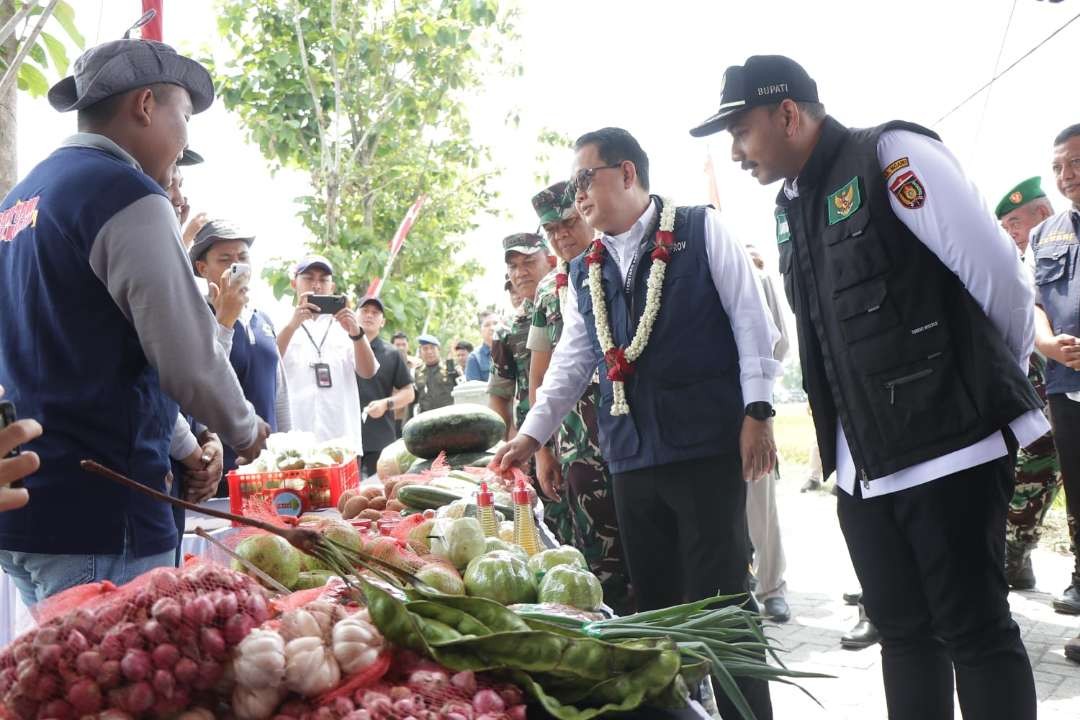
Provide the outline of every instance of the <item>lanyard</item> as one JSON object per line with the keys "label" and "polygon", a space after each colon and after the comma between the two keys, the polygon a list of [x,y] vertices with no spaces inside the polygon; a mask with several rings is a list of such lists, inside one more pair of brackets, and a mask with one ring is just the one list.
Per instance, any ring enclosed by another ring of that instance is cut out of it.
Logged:
{"label": "lanyard", "polygon": [[306,324],[302,324],[301,327],[309,339],[309,340],[316,350],[318,358],[321,360],[321,350],[327,338],[330,329],[333,323],[332,317],[329,322],[322,338],[318,344],[316,344],[313,337],[307,328]]}
{"label": "lanyard", "polygon": [[627,270],[624,286],[624,291],[628,296],[632,295],[635,273],[639,260],[644,254],[643,250],[647,247],[650,241],[656,234],[658,225],[661,208],[658,207],[656,215],[653,221],[646,229],[640,240],[636,251]]}

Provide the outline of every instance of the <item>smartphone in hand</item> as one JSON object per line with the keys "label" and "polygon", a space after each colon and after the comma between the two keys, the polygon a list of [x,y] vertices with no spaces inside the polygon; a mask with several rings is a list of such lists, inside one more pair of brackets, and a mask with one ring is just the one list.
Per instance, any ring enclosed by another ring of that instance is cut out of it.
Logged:
{"label": "smartphone in hand", "polygon": [[243,287],[249,284],[251,277],[251,266],[246,263],[233,263],[230,267],[228,283],[230,287]]}
{"label": "smartphone in hand", "polygon": [[[17,414],[14,404],[9,401],[0,401],[0,430],[16,422],[17,418]],[[20,454],[20,447],[15,447],[3,458],[11,458]],[[8,485],[12,488],[20,488],[25,487],[22,480],[15,480]]]}
{"label": "smartphone in hand", "polygon": [[307,302],[318,307],[320,314],[329,314],[333,315],[346,307],[346,299],[344,295],[313,295],[308,296]]}

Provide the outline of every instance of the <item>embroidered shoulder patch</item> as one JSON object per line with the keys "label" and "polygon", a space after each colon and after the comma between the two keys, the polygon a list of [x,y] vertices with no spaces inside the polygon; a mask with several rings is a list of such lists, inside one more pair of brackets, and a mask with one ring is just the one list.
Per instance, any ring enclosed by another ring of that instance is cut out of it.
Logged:
{"label": "embroidered shoulder patch", "polygon": [[859,186],[859,179],[857,176],[827,197],[828,224],[833,225],[846,219],[861,206],[861,198]]}
{"label": "embroidered shoulder patch", "polygon": [[896,178],[890,185],[890,190],[901,204],[908,209],[918,209],[924,205],[926,198],[924,186],[913,171],[908,170]]}
{"label": "embroidered shoulder patch", "polygon": [[779,209],[775,212],[777,244],[779,245],[783,244],[791,240],[790,232],[786,215],[786,211]]}
{"label": "embroidered shoulder patch", "polygon": [[883,177],[887,180],[893,176],[897,172],[902,169],[909,167],[909,159],[905,156],[894,161],[885,168],[883,172]]}

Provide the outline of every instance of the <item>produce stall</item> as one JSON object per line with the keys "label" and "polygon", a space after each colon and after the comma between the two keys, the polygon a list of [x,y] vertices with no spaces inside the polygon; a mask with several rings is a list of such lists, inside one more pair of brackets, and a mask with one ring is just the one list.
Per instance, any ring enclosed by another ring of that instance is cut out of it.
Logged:
{"label": "produce stall", "polygon": [[[541,505],[520,471],[503,476],[482,467],[448,464],[445,458],[490,449],[492,433],[476,429],[491,422],[467,406],[464,412],[425,419],[404,450],[432,464],[415,472],[402,472],[403,449],[389,449],[377,481],[339,489],[334,506],[291,514],[292,505],[277,501],[283,485],[267,488],[263,473],[244,473],[249,492],[234,506],[243,516],[201,509],[237,523],[201,537],[207,543],[179,569],[156,569],[117,589],[106,583],[73,588],[38,606],[40,625],[0,649],[0,708],[12,718],[156,718],[266,720],[521,720],[527,716],[582,720],[614,713],[632,713],[637,717],[704,716],[712,680],[720,692],[737,695],[733,677],[793,678],[805,675],[766,665],[760,658],[767,644],[758,618],[720,598],[623,618],[613,617],[604,605],[600,584],[577,549],[558,545],[543,524]],[[129,486],[134,482],[91,462],[86,468]],[[290,486],[307,503],[322,504],[307,486]]]}

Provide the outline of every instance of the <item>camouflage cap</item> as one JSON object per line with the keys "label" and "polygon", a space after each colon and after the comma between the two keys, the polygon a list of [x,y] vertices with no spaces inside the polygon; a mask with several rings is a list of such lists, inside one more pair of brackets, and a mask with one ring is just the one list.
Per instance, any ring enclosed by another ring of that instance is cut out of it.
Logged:
{"label": "camouflage cap", "polygon": [[540,224],[544,224],[566,219],[572,216],[575,212],[573,195],[569,190],[569,183],[565,181],[560,181],[534,195],[531,202],[538,215]]}
{"label": "camouflage cap", "polygon": [[508,261],[510,254],[515,253],[530,255],[540,251],[547,251],[543,238],[534,233],[517,233],[505,237],[502,242],[504,250],[504,261]]}
{"label": "camouflage cap", "polygon": [[1017,185],[1004,196],[995,209],[995,213],[998,219],[1002,219],[1006,215],[1033,200],[1047,196],[1041,187],[1041,178],[1037,176],[1025,180]]}

